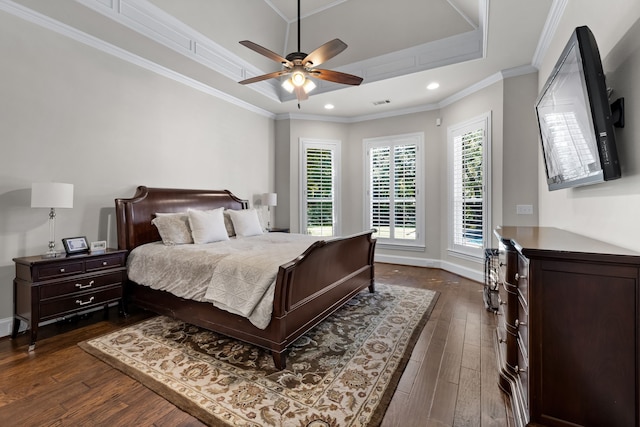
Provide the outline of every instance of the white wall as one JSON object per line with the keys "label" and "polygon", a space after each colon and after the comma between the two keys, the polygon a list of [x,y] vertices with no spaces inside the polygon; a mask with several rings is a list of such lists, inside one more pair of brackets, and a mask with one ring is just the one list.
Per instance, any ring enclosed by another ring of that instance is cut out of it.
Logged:
{"label": "white wall", "polygon": [[538,87],[542,87],[575,27],[583,25],[589,26],[597,41],[609,84],[615,91],[615,98],[625,96],[627,126],[623,129],[616,129],[620,161],[623,175],[621,179],[592,186],[549,192],[544,181],[544,167],[539,156],[539,205],[540,225],[559,227],[628,248],[640,251],[640,234],[637,230],[637,220],[640,209],[640,151],[638,147],[640,132],[638,125],[640,106],[640,85],[637,80],[640,75],[640,51],[638,47],[640,33],[638,21],[640,17],[640,2],[636,0],[613,0],[604,2],[596,0],[569,1],[555,35],[540,68]]}
{"label": "white wall", "polygon": [[13,314],[12,282],[14,275],[13,257],[45,253],[49,235],[47,209],[30,209],[30,185],[37,181],[56,181],[73,183],[75,187],[74,208],[58,210],[56,233],[58,249],[61,237],[86,236],[89,241],[106,239],[115,246],[114,197],[131,197],[137,185],[158,187],[228,189],[240,197],[255,202],[257,196],[274,188],[274,121],[207,95],[7,14],[0,12],[0,220],[0,325]]}
{"label": "white wall", "polygon": [[[537,72],[504,80],[504,92],[503,115],[504,119],[503,148],[503,180],[502,193],[504,201],[502,208],[502,221],[494,225],[515,226],[534,226],[538,224],[538,200],[537,161],[539,152],[538,131],[534,107],[538,92],[537,83]],[[517,214],[517,205],[532,205],[535,212],[531,215]]]}

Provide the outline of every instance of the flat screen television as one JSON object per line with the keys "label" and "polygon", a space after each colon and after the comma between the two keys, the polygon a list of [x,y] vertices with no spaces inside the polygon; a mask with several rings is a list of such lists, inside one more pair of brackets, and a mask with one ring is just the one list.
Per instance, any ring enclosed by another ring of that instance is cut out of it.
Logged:
{"label": "flat screen television", "polygon": [[575,29],[541,92],[536,101],[535,108],[538,120],[547,180],[549,190],[555,190],[598,183],[619,178],[621,173],[616,146],[613,119],[599,51],[594,36],[588,27],[582,26]]}

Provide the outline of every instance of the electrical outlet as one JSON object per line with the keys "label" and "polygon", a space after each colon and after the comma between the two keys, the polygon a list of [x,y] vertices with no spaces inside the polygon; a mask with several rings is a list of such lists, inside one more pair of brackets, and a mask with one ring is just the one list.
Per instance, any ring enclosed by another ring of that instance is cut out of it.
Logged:
{"label": "electrical outlet", "polygon": [[533,205],[517,205],[517,214],[520,215],[532,215],[533,213]]}

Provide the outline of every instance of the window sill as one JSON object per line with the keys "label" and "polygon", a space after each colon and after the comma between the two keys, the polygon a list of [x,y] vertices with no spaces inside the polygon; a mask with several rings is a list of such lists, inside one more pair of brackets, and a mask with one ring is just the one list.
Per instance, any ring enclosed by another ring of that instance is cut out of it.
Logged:
{"label": "window sill", "polygon": [[385,242],[381,242],[378,238],[376,246],[382,249],[397,250],[410,251],[419,252],[423,252],[427,247],[423,244],[411,244],[413,245],[405,244]]}

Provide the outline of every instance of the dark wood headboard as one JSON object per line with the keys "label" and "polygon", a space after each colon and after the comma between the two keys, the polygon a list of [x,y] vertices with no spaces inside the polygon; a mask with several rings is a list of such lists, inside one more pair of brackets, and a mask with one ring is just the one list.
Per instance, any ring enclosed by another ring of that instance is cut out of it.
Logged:
{"label": "dark wood headboard", "polygon": [[151,222],[156,213],[162,213],[185,212],[189,209],[209,210],[221,207],[237,210],[248,208],[248,202],[237,197],[227,190],[201,190],[185,189],[151,188],[144,186],[138,186],[133,198],[115,198],[118,244],[118,249],[124,249],[131,250],[140,245],[161,240],[156,228]]}

